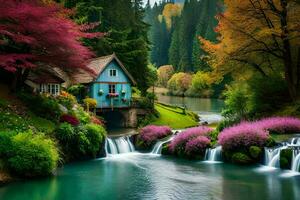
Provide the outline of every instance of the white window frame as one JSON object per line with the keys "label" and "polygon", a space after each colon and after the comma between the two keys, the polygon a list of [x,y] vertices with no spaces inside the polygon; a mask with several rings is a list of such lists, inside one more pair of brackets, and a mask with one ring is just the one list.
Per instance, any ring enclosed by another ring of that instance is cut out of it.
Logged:
{"label": "white window frame", "polygon": [[40,93],[46,93],[56,96],[60,94],[60,84],[41,84],[40,87]]}

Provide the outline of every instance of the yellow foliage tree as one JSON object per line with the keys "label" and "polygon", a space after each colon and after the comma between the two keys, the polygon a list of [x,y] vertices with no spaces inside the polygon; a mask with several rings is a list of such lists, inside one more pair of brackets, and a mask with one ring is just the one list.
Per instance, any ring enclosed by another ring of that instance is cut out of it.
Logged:
{"label": "yellow foliage tree", "polygon": [[158,84],[161,86],[166,87],[167,85],[168,80],[169,80],[174,73],[174,69],[172,65],[167,65],[159,67],[157,71],[158,77]]}
{"label": "yellow foliage tree", "polygon": [[278,72],[282,72],[288,86],[290,95],[292,99],[296,100],[299,95],[300,83],[300,10],[299,1],[293,0],[224,0],[226,11],[222,14],[218,15],[219,24],[216,30],[219,34],[219,43],[213,43],[200,37],[204,50],[209,53],[209,56],[202,59],[208,59],[211,65],[214,69],[215,75],[223,75],[227,73],[232,73],[235,75],[241,74],[246,76],[254,72],[258,72],[263,76],[267,76],[271,73]]}
{"label": "yellow foliage tree", "polygon": [[[181,4],[177,4],[169,3],[165,5],[163,10],[162,15],[165,19],[166,20],[167,28],[170,29],[172,25],[172,18],[178,16],[180,16],[183,6]],[[162,17],[159,18],[162,19]]]}

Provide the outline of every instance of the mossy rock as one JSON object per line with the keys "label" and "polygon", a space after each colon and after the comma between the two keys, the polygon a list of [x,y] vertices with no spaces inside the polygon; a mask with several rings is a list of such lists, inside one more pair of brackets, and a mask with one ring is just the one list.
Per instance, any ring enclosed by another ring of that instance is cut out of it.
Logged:
{"label": "mossy rock", "polygon": [[259,161],[261,157],[262,153],[262,149],[259,147],[255,146],[251,146],[249,149],[249,151],[251,158],[256,159],[254,160]]}
{"label": "mossy rock", "polygon": [[293,153],[292,149],[283,149],[282,151],[281,149],[280,156],[280,168],[285,169],[290,169],[291,167],[292,160],[293,154]]}
{"label": "mossy rock", "polygon": [[245,165],[253,163],[253,160],[247,155],[243,153],[239,152],[235,153],[232,156],[231,161],[235,164]]}

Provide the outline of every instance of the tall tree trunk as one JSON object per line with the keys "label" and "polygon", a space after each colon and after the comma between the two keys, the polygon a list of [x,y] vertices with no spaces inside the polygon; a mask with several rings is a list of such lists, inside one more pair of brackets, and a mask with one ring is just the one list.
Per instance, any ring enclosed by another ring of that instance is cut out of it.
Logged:
{"label": "tall tree trunk", "polygon": [[14,74],[14,76],[11,86],[11,91],[14,92],[18,91],[19,90],[24,86],[25,82],[27,79],[30,71],[29,69],[25,69],[17,68],[17,70]]}
{"label": "tall tree trunk", "polygon": [[287,25],[287,0],[281,0],[281,5],[282,9],[280,13],[281,29],[282,33],[283,49],[284,53],[283,56],[283,60],[285,68],[285,77],[288,87],[290,95],[290,96],[294,102],[297,98],[297,85],[298,80],[297,65],[293,65],[292,55],[291,50],[291,44],[289,38],[289,31]]}

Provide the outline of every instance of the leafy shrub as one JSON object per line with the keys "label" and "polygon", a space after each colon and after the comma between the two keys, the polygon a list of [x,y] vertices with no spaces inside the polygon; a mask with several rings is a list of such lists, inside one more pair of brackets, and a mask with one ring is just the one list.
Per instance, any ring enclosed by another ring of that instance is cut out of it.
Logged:
{"label": "leafy shrub", "polygon": [[[67,145],[69,140],[70,141],[71,141],[75,134],[75,129],[71,124],[64,122],[66,123],[61,123],[58,128],[57,128],[55,132],[55,136],[59,141],[59,142]],[[67,148],[68,148],[68,146],[64,146]]]}
{"label": "leafy shrub", "polygon": [[71,160],[78,159],[82,159],[86,158],[95,157],[100,149],[103,140],[106,134],[105,129],[99,125],[93,124],[89,124],[82,126],[73,127],[73,126],[67,123],[62,123],[55,132],[55,136],[63,150],[66,159]]}
{"label": "leafy shrub", "polygon": [[157,140],[161,139],[170,135],[172,135],[172,131],[170,127],[166,126],[160,126],[152,125],[148,125],[140,130],[140,134],[138,138],[147,145],[149,146],[154,144]]}
{"label": "leafy shrub", "polygon": [[57,98],[58,102],[64,106],[69,110],[71,110],[72,109],[74,104],[78,102],[77,101],[76,98],[72,95],[64,91],[62,91],[60,95]]}
{"label": "leafy shrub", "polygon": [[210,143],[210,139],[204,136],[199,136],[197,137],[192,139],[187,142],[185,148],[185,152],[188,156],[201,155],[203,156],[207,147],[208,147]]}
{"label": "leafy shrub", "polygon": [[251,158],[247,155],[243,153],[239,152],[235,153],[232,156],[232,162],[236,164],[239,164],[244,165],[252,163],[252,162]]}
{"label": "leafy shrub", "polygon": [[246,118],[246,117],[249,112],[249,105],[247,104],[250,98],[247,89],[248,88],[244,85],[238,84],[240,85],[234,85],[230,87],[228,87],[226,92],[224,92],[225,100],[225,108],[222,112],[222,115],[229,118],[236,119],[241,119]]}
{"label": "leafy shrub", "polygon": [[183,155],[185,152],[185,148],[187,143],[191,140],[200,136],[207,136],[214,130],[210,128],[203,126],[198,126],[200,127],[196,127],[187,129],[176,136],[172,141],[170,145],[170,151],[178,155]]}
{"label": "leafy shrub", "polygon": [[25,93],[20,93],[19,95],[20,97],[30,109],[33,112],[37,115],[44,118],[51,120],[58,121],[62,113],[60,110],[58,101],[53,97],[45,95],[40,95]]}
{"label": "leafy shrub", "polygon": [[28,120],[24,120],[24,118],[8,110],[6,111],[1,111],[0,109],[0,130],[8,131],[12,131],[21,132],[25,131],[29,129],[29,125]]}
{"label": "leafy shrub", "polygon": [[266,77],[264,76],[253,76],[248,82],[250,92],[251,90],[251,95],[248,103],[250,108],[250,115],[257,117],[265,114],[263,113],[271,113],[281,108],[283,104],[287,103],[291,101],[289,97],[288,88],[286,82],[283,77],[279,74],[273,74],[275,75],[270,75]]}
{"label": "leafy shrub", "polygon": [[79,121],[76,117],[68,114],[65,114],[60,117],[60,122],[64,123],[65,122],[66,122],[74,126],[80,125],[79,124],[80,122]]}
{"label": "leafy shrub", "polygon": [[86,95],[87,97],[87,91],[85,86],[80,84],[76,85],[74,85],[68,88],[67,91],[69,93],[76,97],[77,99],[81,101]]}
{"label": "leafy shrub", "polygon": [[269,136],[268,132],[265,131],[261,129],[257,128],[250,123],[242,122],[244,123],[239,124],[235,126],[224,129],[219,135],[218,138],[218,142],[221,146],[222,144],[222,149],[225,151],[248,150],[251,146],[255,146],[262,147],[266,142]]}
{"label": "leafy shrub", "polygon": [[90,109],[91,108],[96,108],[97,104],[97,100],[92,98],[85,98],[83,101],[86,108]]}
{"label": "leafy shrub", "polygon": [[11,141],[11,137],[12,137],[17,134],[14,132],[2,131],[4,132],[0,132],[0,158],[2,158],[8,155],[8,154],[11,150],[12,143]]}
{"label": "leafy shrub", "polygon": [[41,134],[35,134],[35,135],[31,132],[26,132],[24,133],[20,133],[12,137],[11,138],[11,148],[9,152],[6,156],[8,168],[15,173],[21,176],[30,177],[40,176],[44,176],[49,174],[57,167],[57,163],[59,159],[58,151],[54,142]]}
{"label": "leafy shrub", "polygon": [[268,118],[262,119],[253,123],[253,126],[266,130],[270,131],[272,133],[281,133],[279,134],[286,133],[295,133],[300,132],[300,119],[292,117],[272,117]]}
{"label": "leafy shrub", "polygon": [[75,115],[79,120],[82,124],[86,124],[90,122],[91,118],[92,117],[88,114],[90,113],[85,112],[81,106],[78,106],[73,110]]}
{"label": "leafy shrub", "polygon": [[291,169],[292,158],[293,156],[293,150],[291,149],[282,149],[280,152],[280,168],[285,169]]}
{"label": "leafy shrub", "polygon": [[260,157],[262,153],[262,149],[259,147],[255,146],[251,146],[249,149],[250,156],[254,159],[258,160]]}
{"label": "leafy shrub", "polygon": [[88,124],[84,126],[87,131],[86,136],[89,141],[90,144],[89,145],[87,148],[88,149],[87,153],[91,155],[92,157],[96,157],[97,152],[99,151],[102,143],[103,142],[106,135],[106,133],[105,129],[101,126],[94,124]]}
{"label": "leafy shrub", "polygon": [[226,118],[220,122],[216,128],[217,131],[220,132],[225,129],[225,128],[230,127],[236,124],[240,123],[240,120],[232,118]]}

